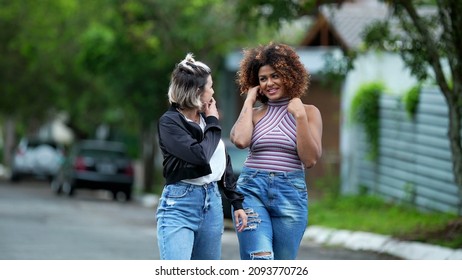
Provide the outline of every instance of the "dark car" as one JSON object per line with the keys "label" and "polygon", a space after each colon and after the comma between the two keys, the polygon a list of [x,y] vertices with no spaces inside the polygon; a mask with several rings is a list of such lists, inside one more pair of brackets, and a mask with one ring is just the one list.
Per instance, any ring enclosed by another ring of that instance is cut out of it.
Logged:
{"label": "dark car", "polygon": [[63,163],[59,171],[52,181],[51,186],[52,190],[58,194],[64,193],[72,197],[77,189],[106,190],[111,192],[115,200],[123,200],[127,201],[131,199],[132,191],[134,180],[134,170],[132,161],[127,154],[125,145],[119,142],[96,140],[84,140],[75,145],[70,154]]}
{"label": "dark car", "polygon": [[22,138],[15,150],[11,166],[10,180],[16,182],[25,177],[31,177],[47,179],[51,180],[51,179],[56,173],[63,159],[63,148],[56,142],[49,140],[30,138]]}
{"label": "dark car", "polygon": [[[228,140],[224,140],[227,151],[230,155],[233,168],[234,174],[237,180],[241,172],[248,153],[248,149],[240,149],[238,148]],[[231,205],[227,199],[225,197],[223,193],[222,194],[222,199],[224,218],[227,219],[232,219],[232,214]]]}

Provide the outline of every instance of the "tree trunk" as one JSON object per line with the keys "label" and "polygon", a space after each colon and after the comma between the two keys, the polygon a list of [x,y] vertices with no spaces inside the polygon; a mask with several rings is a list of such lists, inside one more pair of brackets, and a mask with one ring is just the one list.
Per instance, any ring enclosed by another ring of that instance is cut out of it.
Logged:
{"label": "tree trunk", "polygon": [[462,215],[462,139],[461,135],[462,125],[461,121],[462,119],[461,109],[462,99],[462,92],[453,91],[451,95],[446,99],[448,104],[449,112],[449,124],[448,133],[452,155],[453,173],[455,182],[458,186],[459,190],[459,215]]}
{"label": "tree trunk", "polygon": [[14,150],[16,138],[15,131],[15,122],[13,118],[11,117],[7,117],[5,122],[4,133],[3,157],[3,163],[7,166],[11,167],[12,155],[13,150]]}
{"label": "tree trunk", "polygon": [[155,131],[155,126],[152,122],[149,126],[144,128],[142,132],[142,151],[143,157],[142,155],[143,173],[143,188],[144,192],[151,193],[153,190],[154,179],[155,167],[155,153],[157,145],[156,146]]}

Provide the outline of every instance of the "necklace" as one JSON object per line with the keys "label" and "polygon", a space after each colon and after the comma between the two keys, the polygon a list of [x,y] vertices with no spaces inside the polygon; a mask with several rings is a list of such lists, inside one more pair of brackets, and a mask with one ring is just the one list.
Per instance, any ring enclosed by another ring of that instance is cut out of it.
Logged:
{"label": "necklace", "polygon": [[200,116],[199,112],[198,112],[194,110],[186,110],[178,108],[177,107],[177,111],[181,113],[186,119],[194,122],[199,124],[200,122]]}

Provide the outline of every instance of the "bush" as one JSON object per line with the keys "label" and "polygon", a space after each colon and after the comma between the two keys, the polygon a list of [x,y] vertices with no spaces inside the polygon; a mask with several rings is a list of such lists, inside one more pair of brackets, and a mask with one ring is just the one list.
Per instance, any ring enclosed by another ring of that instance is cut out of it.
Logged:
{"label": "bush", "polygon": [[370,82],[372,83],[367,83],[361,86],[356,93],[352,101],[351,108],[351,117],[352,121],[361,124],[364,128],[367,139],[370,144],[369,157],[374,160],[378,157],[379,151],[379,131],[380,133],[379,106],[380,96],[385,88],[383,84],[379,82]]}

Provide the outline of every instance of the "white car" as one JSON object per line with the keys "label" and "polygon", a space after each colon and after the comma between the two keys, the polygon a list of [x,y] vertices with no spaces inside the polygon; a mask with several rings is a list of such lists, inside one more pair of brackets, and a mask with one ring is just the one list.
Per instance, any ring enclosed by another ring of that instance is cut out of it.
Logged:
{"label": "white car", "polygon": [[12,162],[10,180],[13,181],[18,181],[23,178],[32,176],[35,177],[39,177],[47,179],[51,179],[56,174],[63,159],[63,149],[56,143],[52,141],[47,141],[23,138],[17,146]]}

